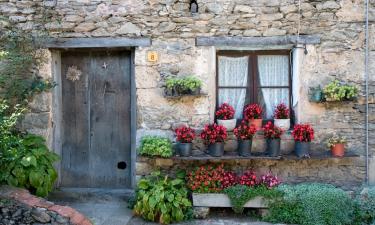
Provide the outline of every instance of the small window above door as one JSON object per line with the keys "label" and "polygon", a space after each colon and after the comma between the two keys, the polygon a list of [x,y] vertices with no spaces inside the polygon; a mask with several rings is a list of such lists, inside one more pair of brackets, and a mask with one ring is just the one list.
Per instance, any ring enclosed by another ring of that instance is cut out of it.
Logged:
{"label": "small window above door", "polygon": [[288,49],[285,51],[251,51],[247,52],[241,51],[222,51],[218,52],[217,59],[217,106],[225,102],[233,106],[236,111],[235,117],[241,120],[243,108],[246,104],[256,103],[261,105],[264,110],[263,119],[272,119],[274,109],[277,104],[283,103],[290,106],[291,97],[290,53]]}

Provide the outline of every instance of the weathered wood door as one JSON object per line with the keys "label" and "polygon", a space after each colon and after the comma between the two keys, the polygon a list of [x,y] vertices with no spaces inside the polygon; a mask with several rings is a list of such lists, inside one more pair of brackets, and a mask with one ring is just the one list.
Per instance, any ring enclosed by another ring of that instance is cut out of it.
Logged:
{"label": "weathered wood door", "polygon": [[[130,161],[130,118],[131,108],[130,95],[131,75],[131,56],[129,52],[119,51],[92,51],[88,52],[70,51],[61,54],[62,72],[62,119],[63,133],[61,186],[68,187],[111,188],[125,188],[130,187],[131,180]],[[74,75],[78,76],[79,80],[71,80]]]}

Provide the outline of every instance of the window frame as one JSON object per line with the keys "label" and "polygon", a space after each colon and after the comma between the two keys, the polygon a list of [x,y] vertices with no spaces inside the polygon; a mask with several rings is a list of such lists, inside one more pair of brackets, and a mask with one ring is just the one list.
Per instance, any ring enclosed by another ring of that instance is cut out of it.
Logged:
{"label": "window frame", "polygon": [[[219,56],[236,57],[242,57],[249,56],[248,69],[248,79],[247,90],[250,94],[246,96],[245,105],[248,104],[258,103],[258,93],[261,88],[276,88],[274,89],[289,88],[289,108],[291,115],[290,114],[291,121],[293,117],[292,104],[292,73],[291,50],[220,50],[216,52],[216,105],[215,109],[217,110],[219,106],[219,89],[223,89],[227,88],[229,89],[244,88],[246,87],[231,86],[219,87]],[[288,86],[282,86],[284,85],[276,86],[260,86],[259,81],[258,61],[257,58],[260,55],[287,55],[288,57],[289,65]],[[268,120],[267,118],[262,120]]]}

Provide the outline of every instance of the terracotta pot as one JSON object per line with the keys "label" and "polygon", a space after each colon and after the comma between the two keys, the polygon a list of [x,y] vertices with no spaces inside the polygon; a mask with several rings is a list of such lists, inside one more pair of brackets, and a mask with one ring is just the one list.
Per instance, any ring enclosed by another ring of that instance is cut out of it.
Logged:
{"label": "terracotta pot", "polygon": [[253,119],[249,120],[249,125],[254,125],[257,130],[260,130],[262,127],[262,119]]}
{"label": "terracotta pot", "polygon": [[344,156],[345,152],[345,147],[343,143],[338,143],[336,144],[331,147],[331,152],[333,156],[341,157]]}
{"label": "terracotta pot", "polygon": [[236,121],[236,119],[224,120],[217,119],[217,124],[220,125],[224,126],[227,130],[228,131],[233,131],[236,126],[237,119]]}

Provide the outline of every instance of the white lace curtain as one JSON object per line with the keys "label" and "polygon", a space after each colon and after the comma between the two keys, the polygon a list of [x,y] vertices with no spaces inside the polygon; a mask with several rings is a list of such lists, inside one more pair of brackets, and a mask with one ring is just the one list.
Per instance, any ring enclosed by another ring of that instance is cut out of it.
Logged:
{"label": "white lace curtain", "polygon": [[[218,100],[219,104],[227,103],[234,107],[235,111],[235,118],[242,118],[242,113],[245,102],[246,96],[247,81],[248,71],[248,57],[232,57],[220,56],[218,60],[219,60],[219,78],[218,83],[219,87]],[[238,87],[236,88],[230,88],[232,87]]]}
{"label": "white lace curtain", "polygon": [[[288,87],[289,83],[289,57],[285,55],[264,55],[262,56],[258,56],[258,66],[260,86],[284,86]],[[265,113],[266,119],[271,119],[273,115],[273,111],[277,104],[283,103],[289,105],[289,88],[261,88],[261,90],[258,94],[258,99],[259,103],[263,106]]]}

